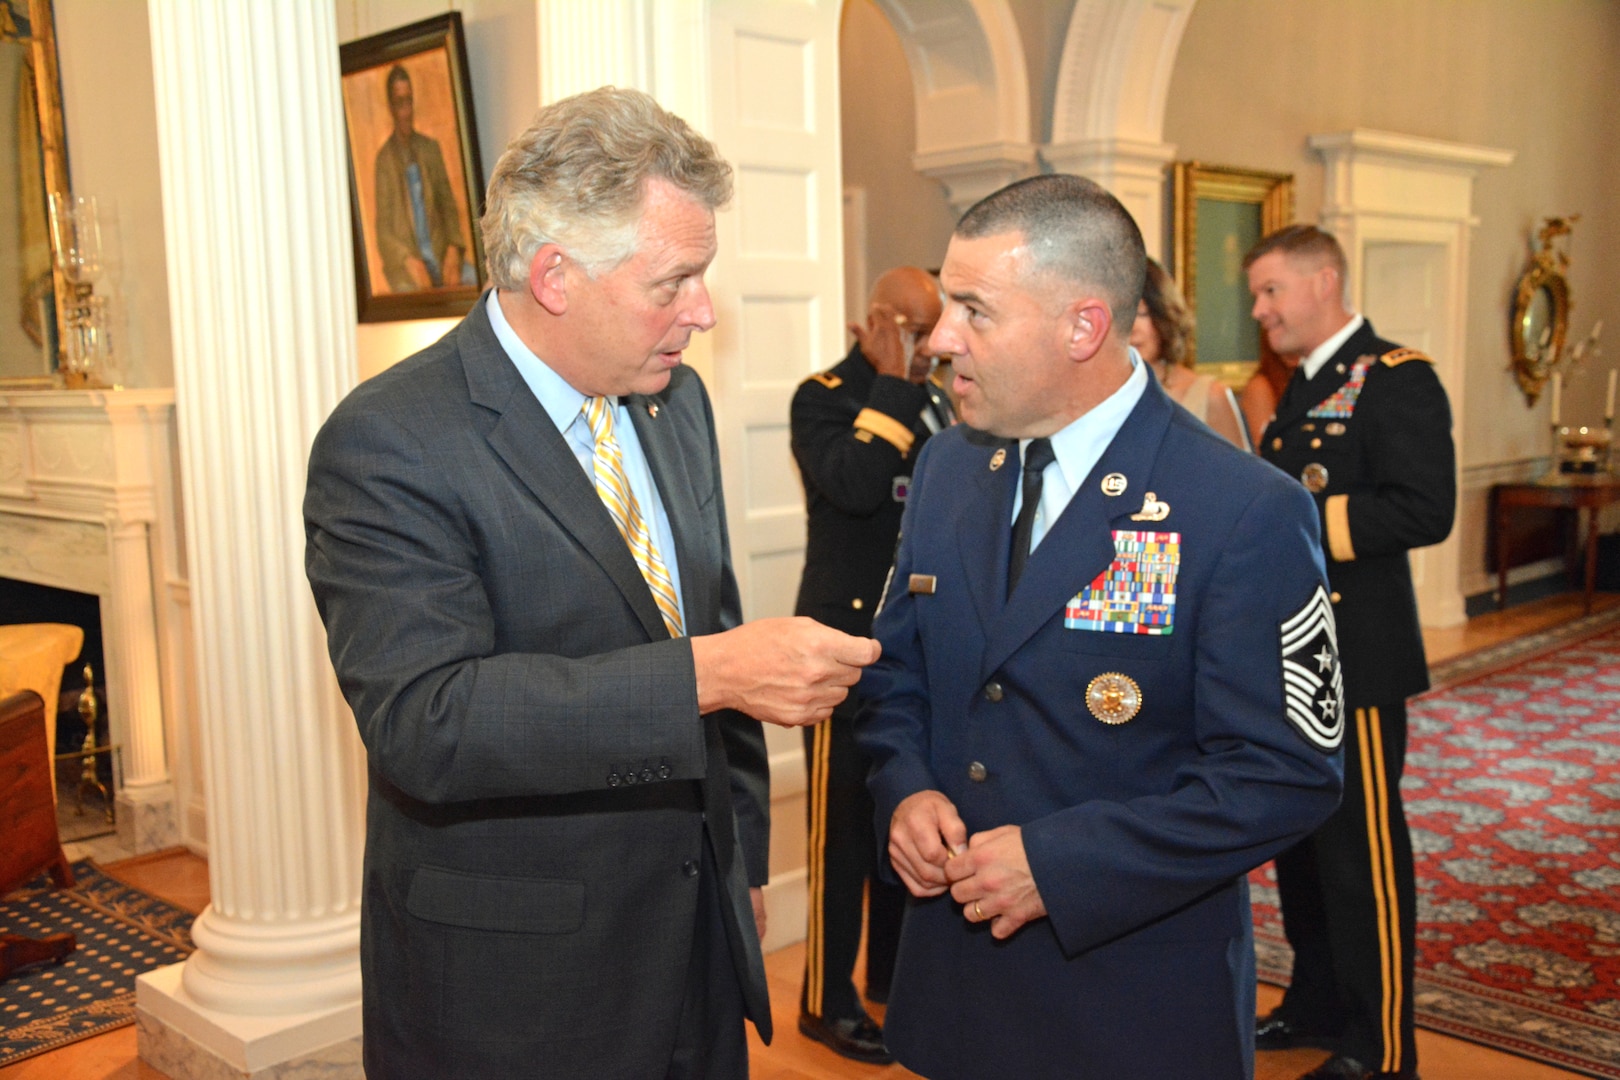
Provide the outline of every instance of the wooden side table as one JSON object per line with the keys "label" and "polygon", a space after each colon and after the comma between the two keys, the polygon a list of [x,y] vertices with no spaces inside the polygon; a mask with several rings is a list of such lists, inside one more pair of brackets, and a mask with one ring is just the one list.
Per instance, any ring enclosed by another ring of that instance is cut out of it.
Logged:
{"label": "wooden side table", "polygon": [[1584,612],[1590,615],[1595,584],[1600,512],[1605,505],[1620,501],[1620,477],[1608,473],[1590,474],[1553,474],[1538,482],[1498,485],[1494,487],[1498,574],[1498,611],[1506,606],[1507,576],[1510,554],[1506,540],[1508,523],[1515,509],[1525,507],[1561,509],[1587,513],[1584,580]]}

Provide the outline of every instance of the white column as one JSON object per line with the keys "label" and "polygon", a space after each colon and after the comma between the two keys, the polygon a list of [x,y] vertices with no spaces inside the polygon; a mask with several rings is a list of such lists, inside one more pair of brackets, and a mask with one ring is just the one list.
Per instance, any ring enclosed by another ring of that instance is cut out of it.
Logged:
{"label": "white column", "polygon": [[333,0],[222,4],[214,0],[150,0],[202,750],[205,761],[212,902],[192,928],[198,950],[187,962],[141,977],[138,993],[141,1056],[171,1076],[359,1074],[359,886],[362,833],[363,753],[336,687],[303,571],[302,499],[309,445],[318,426],[355,379],[355,322],[344,130]]}
{"label": "white column", "polygon": [[113,717],[124,716],[122,742],[123,786],[118,795],[118,832],[123,845],[141,854],[174,845],[179,839],[179,829],[167,759],[149,522],[108,519],[111,592],[100,601],[109,705]]}

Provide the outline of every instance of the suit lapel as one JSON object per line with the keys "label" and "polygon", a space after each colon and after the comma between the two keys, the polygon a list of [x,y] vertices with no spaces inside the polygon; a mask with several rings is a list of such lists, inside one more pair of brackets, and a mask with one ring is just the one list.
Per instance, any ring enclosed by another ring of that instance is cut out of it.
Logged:
{"label": "suit lapel", "polygon": [[[1131,522],[1128,517],[1141,509],[1158,452],[1176,407],[1151,378],[1140,400],[1060,516],[1031,555],[1017,588],[987,635],[982,674],[986,679],[1073,598],[1111,565],[1115,556],[1113,529],[1169,527]],[[1102,491],[1102,479],[1114,472],[1127,478],[1124,493],[1111,497]]]}
{"label": "suit lapel", "polygon": [[[985,438],[982,462],[964,481],[971,493],[965,503],[971,508],[959,514],[956,522],[957,548],[963,575],[981,624],[988,630],[1000,618],[1006,593],[1013,499],[1020,477],[1018,442]],[[991,469],[995,453],[1005,453],[1001,466]]]}
{"label": "suit lapel", "polygon": [[459,329],[458,343],[472,403],[492,412],[494,419],[484,434],[488,444],[551,515],[609,575],[653,641],[669,636],[662,617],[628,548],[565,439],[527,385],[495,337],[481,299]]}

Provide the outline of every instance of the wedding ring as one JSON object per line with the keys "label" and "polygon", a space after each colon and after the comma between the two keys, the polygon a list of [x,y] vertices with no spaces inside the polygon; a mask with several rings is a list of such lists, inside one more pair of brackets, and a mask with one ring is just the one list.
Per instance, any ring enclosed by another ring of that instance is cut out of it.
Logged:
{"label": "wedding ring", "polygon": [[977,921],[982,921],[986,918],[983,913],[978,900],[975,900],[973,905],[976,918]]}

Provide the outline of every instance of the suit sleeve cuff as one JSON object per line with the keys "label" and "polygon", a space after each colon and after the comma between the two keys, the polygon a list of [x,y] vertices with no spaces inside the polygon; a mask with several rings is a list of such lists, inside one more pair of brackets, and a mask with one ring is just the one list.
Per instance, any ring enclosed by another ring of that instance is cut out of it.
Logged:
{"label": "suit sleeve cuff", "polygon": [[1327,497],[1324,508],[1325,528],[1331,558],[1338,562],[1354,561],[1356,557],[1351,538],[1350,523],[1348,513],[1348,494],[1337,494]]}

